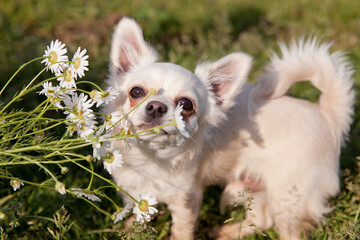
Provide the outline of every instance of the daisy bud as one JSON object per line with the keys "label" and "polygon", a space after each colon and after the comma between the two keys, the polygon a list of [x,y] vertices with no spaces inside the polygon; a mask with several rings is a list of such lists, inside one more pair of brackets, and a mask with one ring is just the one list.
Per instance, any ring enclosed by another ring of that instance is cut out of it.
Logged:
{"label": "daisy bud", "polygon": [[14,191],[19,190],[17,189],[21,189],[19,188],[24,185],[23,183],[17,180],[12,180],[11,179],[10,184],[13,188]]}
{"label": "daisy bud", "polygon": [[0,220],[5,220],[6,219],[6,215],[2,212],[0,210]]}
{"label": "daisy bud", "polygon": [[61,172],[63,175],[67,173],[69,170],[67,167],[61,167]]}
{"label": "daisy bud", "polygon": [[87,155],[86,160],[87,161],[90,163],[93,162],[93,157],[91,155]]}
{"label": "daisy bud", "polygon": [[156,95],[157,93],[157,89],[153,88],[150,89],[150,94],[152,95]]}
{"label": "daisy bud", "polygon": [[161,132],[161,128],[157,127],[152,131],[156,134],[160,134]]}
{"label": "daisy bud", "polygon": [[65,185],[64,183],[58,182],[57,181],[55,188],[55,190],[59,192],[59,193],[63,195],[66,194]]}

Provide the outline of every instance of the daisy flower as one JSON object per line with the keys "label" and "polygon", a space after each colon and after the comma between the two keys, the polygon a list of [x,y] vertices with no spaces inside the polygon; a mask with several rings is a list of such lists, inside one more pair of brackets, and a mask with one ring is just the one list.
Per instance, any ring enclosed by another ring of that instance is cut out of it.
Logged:
{"label": "daisy flower", "polygon": [[24,185],[21,181],[16,180],[12,180],[11,179],[10,184],[13,188],[14,191],[18,191],[16,190],[20,189],[20,187]]}
{"label": "daisy flower", "polygon": [[102,202],[100,201],[102,200],[90,191],[85,189],[86,190],[79,188],[71,188],[71,189],[75,195],[79,196],[80,197],[82,196],[92,201]]}
{"label": "daisy flower", "polygon": [[76,75],[74,72],[74,69],[69,64],[65,64],[63,68],[63,72],[58,72],[55,74],[58,78],[56,79],[60,82],[59,86],[65,89],[77,88],[76,87],[75,79]]}
{"label": "daisy flower", "polygon": [[43,90],[39,92],[39,95],[43,95],[47,96],[50,100],[50,101],[55,107],[62,108],[60,101],[63,100],[65,94],[62,92],[60,87],[58,86],[52,86],[52,83],[48,81],[43,83]]}
{"label": "daisy flower", "polygon": [[47,46],[47,49],[45,50],[45,54],[42,56],[47,57],[40,63],[44,63],[53,73],[57,73],[62,71],[63,69],[64,61],[68,61],[68,57],[65,54],[67,53],[67,49],[65,48],[65,44],[63,44],[58,40],[54,41],[51,41],[50,46]]}
{"label": "daisy flower", "polygon": [[86,67],[89,65],[88,60],[87,60],[89,56],[87,55],[85,55],[87,50],[83,48],[82,52],[79,46],[73,57],[72,62],[73,62],[71,65],[74,71],[73,72],[75,76],[76,80],[78,76],[79,78],[83,77],[85,75],[84,71],[88,71],[89,69]]}
{"label": "daisy flower", "polygon": [[120,93],[120,91],[119,90],[113,89],[111,87],[105,91],[102,92],[94,90],[91,94],[91,98],[93,99],[94,103],[96,103],[96,107],[100,107],[99,106],[104,103],[107,104],[117,98],[117,97]]}
{"label": "daisy flower", "polygon": [[70,121],[68,124],[68,128],[71,134],[76,130],[80,137],[86,137],[90,135],[97,128],[96,126],[97,122],[95,121],[96,117],[91,108],[93,105],[92,100],[87,98],[89,97],[83,93],[79,95],[75,93],[72,95],[66,95],[64,100],[65,108],[64,114],[68,114],[66,118]]}
{"label": "daisy flower", "polygon": [[69,136],[72,137],[73,135],[77,130],[77,124],[75,123],[71,123],[72,122],[68,123],[65,124],[67,124],[67,128],[69,132]]}
{"label": "daisy flower", "polygon": [[60,88],[59,86],[53,87],[51,82],[47,81],[43,83],[43,90],[39,92],[38,91],[39,95],[44,95],[48,97],[51,96],[55,96],[60,93]]}
{"label": "daisy flower", "polygon": [[95,124],[96,124],[96,121],[92,121],[91,124],[86,123],[80,124],[77,125],[77,130],[79,137],[83,137],[85,138],[91,135],[95,130],[97,128]]}
{"label": "daisy flower", "polygon": [[105,156],[102,156],[103,161],[104,165],[104,169],[106,169],[111,175],[112,171],[113,171],[120,167],[122,167],[123,162],[122,159],[122,155],[120,151],[121,150],[116,149],[115,150],[109,151],[106,152]]}
{"label": "daisy flower", "polygon": [[181,114],[182,110],[183,110],[183,106],[179,104],[176,108],[175,111],[175,123],[177,128],[184,137],[188,138],[190,136],[188,132],[185,129],[185,124],[183,120],[183,118]]}
{"label": "daisy flower", "polygon": [[[76,92],[74,93],[70,95],[66,95],[64,100],[63,101],[65,105],[64,109],[65,108],[69,110],[76,110],[79,103],[81,102],[83,108],[86,109],[93,111],[90,109],[93,105],[93,103],[91,99],[88,99],[88,95],[82,93],[81,92],[79,96]],[[66,111],[63,113],[68,114],[72,112]]]}
{"label": "daisy flower", "polygon": [[[108,133],[106,133],[96,138],[95,139],[92,146],[93,148],[93,158],[100,160],[102,156],[106,154],[106,150],[111,148],[110,147],[111,142],[109,141],[104,141],[107,139],[111,137],[112,136]],[[99,131],[94,135],[100,135],[97,133],[101,132],[100,133],[103,131]]]}
{"label": "daisy flower", "polygon": [[118,222],[119,221],[124,219],[127,213],[129,213],[131,209],[131,205],[128,203],[126,203],[125,207],[123,209],[119,209],[118,211],[114,213],[115,218],[114,220],[114,224]]}
{"label": "daisy flower", "polygon": [[119,111],[115,111],[114,113],[108,114],[104,116],[104,123],[102,127],[101,128],[102,131],[106,131],[115,126],[115,124],[117,125],[119,124],[120,129],[124,129],[126,133],[127,129],[127,120],[119,121],[123,118],[120,112]]}
{"label": "daisy flower", "polygon": [[140,194],[138,202],[140,203],[135,202],[135,206],[133,209],[133,213],[136,214],[136,221],[143,223],[145,221],[149,222],[151,218],[150,215],[151,215],[158,212],[158,210],[152,206],[157,204],[157,202],[155,196],[151,193],[148,193],[144,194]]}
{"label": "daisy flower", "polygon": [[79,95],[75,93],[72,95],[66,95],[64,100],[63,101],[65,105],[64,108],[66,109],[63,114],[68,114],[67,119],[71,120],[73,122],[78,123],[80,120],[80,123],[91,123],[95,118],[95,114],[94,116],[93,111],[91,108],[93,105],[91,99],[86,99],[89,97],[83,93]]}

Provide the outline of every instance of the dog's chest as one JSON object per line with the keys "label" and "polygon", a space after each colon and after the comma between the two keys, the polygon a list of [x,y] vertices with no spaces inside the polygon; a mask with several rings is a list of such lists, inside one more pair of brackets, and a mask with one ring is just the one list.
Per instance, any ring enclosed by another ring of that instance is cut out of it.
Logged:
{"label": "dog's chest", "polygon": [[[117,185],[121,185],[123,189],[127,191],[132,195],[136,197],[140,194],[150,192],[154,194],[159,202],[163,202],[166,203],[166,200],[180,194],[185,194],[191,192],[194,186],[196,185],[195,168],[191,168],[189,163],[181,166],[177,166],[174,168],[170,168],[166,163],[162,164],[140,155],[138,155],[135,159],[133,154],[129,155],[124,155],[124,165],[115,172],[112,175]],[[132,164],[125,164],[128,160]]]}

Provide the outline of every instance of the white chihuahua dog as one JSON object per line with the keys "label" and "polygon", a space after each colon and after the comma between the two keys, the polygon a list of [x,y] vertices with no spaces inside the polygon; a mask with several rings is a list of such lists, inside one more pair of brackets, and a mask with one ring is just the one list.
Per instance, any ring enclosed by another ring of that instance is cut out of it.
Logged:
{"label": "white chihuahua dog", "polygon": [[[210,185],[219,184],[226,187],[221,199],[221,209],[232,202],[241,201],[237,194],[248,187],[254,199],[243,225],[252,224],[261,231],[274,226],[282,239],[300,239],[302,231],[319,222],[324,214],[331,210],[326,203],[339,192],[339,158],[341,146],[346,138],[352,120],[354,96],[352,89],[352,69],[340,52],[329,54],[330,44],[320,44],[313,40],[295,42],[288,48],[280,44],[282,56],[273,56],[264,73],[255,85],[246,82],[252,59],[249,55],[239,52],[228,55],[215,62],[199,63],[194,73],[175,64],[157,62],[157,52],[144,41],[141,29],[133,19],[123,18],[118,24],[114,33],[111,50],[110,74],[107,84],[121,92],[117,100],[108,105],[104,112],[110,113],[116,111],[126,114],[142,101],[145,101],[126,117],[132,133],[173,122],[175,108],[181,104],[185,128],[191,137],[184,137],[174,125],[163,127],[160,133],[137,138],[128,149],[123,141],[114,142],[111,147],[122,149],[123,166],[112,173],[115,182],[135,197],[146,191],[153,193],[159,202],[167,204],[172,216],[171,239],[193,239],[204,188]],[[318,104],[284,95],[294,83],[308,80],[322,92]],[[239,233],[239,224],[221,226],[217,231],[217,239],[236,238]],[[241,237],[251,234],[252,230],[245,228],[241,230]],[[151,89],[157,89],[157,93],[147,98]],[[125,195],[124,202],[131,202]],[[113,132],[121,130],[116,127]]]}

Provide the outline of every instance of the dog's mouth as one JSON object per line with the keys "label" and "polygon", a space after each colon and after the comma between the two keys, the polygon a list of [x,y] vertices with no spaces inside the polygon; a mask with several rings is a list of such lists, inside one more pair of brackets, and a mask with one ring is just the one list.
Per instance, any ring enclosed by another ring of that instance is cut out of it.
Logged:
{"label": "dog's mouth", "polygon": [[137,126],[137,131],[140,131],[144,133],[144,135],[152,134],[152,133],[156,135],[154,136],[163,136],[170,137],[178,135],[178,131],[174,130],[177,129],[172,126],[158,127],[162,125],[160,125],[155,123],[146,123],[146,122]]}
{"label": "dog's mouth", "polygon": [[144,123],[138,126],[139,131],[140,130],[147,130],[153,128],[154,128],[159,125],[152,123]]}
{"label": "dog's mouth", "polygon": [[153,123],[144,123],[140,125],[137,128],[141,131],[149,130],[150,129],[154,129],[153,132],[154,132],[161,135],[169,135],[169,132],[165,130],[163,129],[165,128],[157,128],[159,129],[155,128],[159,126],[160,125]]}

